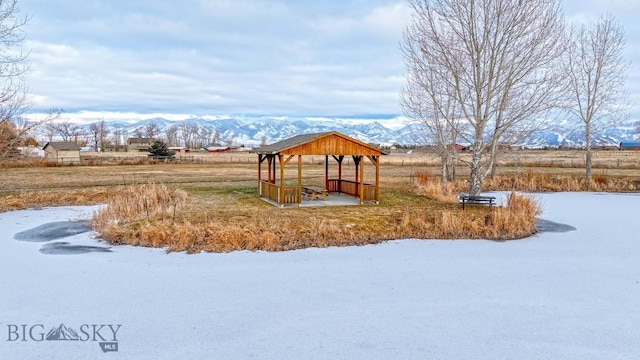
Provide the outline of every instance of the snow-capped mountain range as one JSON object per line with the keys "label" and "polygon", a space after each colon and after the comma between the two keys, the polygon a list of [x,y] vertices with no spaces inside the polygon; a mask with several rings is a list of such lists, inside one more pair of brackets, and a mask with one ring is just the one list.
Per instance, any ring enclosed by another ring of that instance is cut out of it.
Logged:
{"label": "snow-capped mountain range", "polygon": [[[367,119],[292,118],[263,117],[245,118],[226,117],[217,119],[191,118],[180,120],[170,120],[160,117],[134,121],[105,121],[105,126],[110,134],[119,133],[126,137],[135,137],[136,130],[154,123],[160,134],[161,139],[170,127],[180,128],[189,125],[192,129],[196,126],[200,129],[205,128],[211,131],[219,131],[221,143],[230,139],[234,145],[257,146],[264,140],[267,144],[282,140],[300,134],[336,131],[365,142],[383,145],[399,144],[404,145],[424,144],[420,130],[423,126],[398,117]],[[550,121],[537,131],[518,144],[531,147],[584,146],[583,136],[579,126],[568,121]],[[617,144],[621,141],[639,141],[638,120],[630,119],[604,130],[594,136],[594,145],[610,145]],[[88,132],[90,123],[81,124]]]}

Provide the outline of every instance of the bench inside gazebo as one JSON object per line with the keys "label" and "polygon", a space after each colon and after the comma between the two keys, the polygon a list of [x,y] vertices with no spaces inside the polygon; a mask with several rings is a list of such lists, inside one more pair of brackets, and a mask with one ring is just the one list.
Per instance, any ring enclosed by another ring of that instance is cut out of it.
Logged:
{"label": "bench inside gazebo", "polygon": [[[359,204],[379,202],[380,155],[385,154],[378,148],[334,131],[330,132],[298,135],[276,143],[260,147],[257,151],[258,157],[258,191],[260,197],[280,206],[302,204],[303,200],[321,202],[331,199],[332,194],[347,195],[359,200]],[[325,156],[324,184],[320,185],[303,184],[303,156]],[[297,158],[297,179],[293,185],[291,180],[285,181],[285,168],[293,158]],[[351,180],[343,178],[343,165],[346,157],[352,157],[355,171]],[[365,182],[365,164],[366,160],[375,166],[375,176],[368,176],[375,179],[369,183]],[[337,166],[337,177],[329,177],[329,160],[334,159]],[[266,176],[262,173],[266,170]]]}

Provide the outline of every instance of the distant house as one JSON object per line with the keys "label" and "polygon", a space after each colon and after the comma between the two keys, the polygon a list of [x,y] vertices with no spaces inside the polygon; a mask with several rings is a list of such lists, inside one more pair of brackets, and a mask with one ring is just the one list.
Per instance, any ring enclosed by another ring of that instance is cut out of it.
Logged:
{"label": "distant house", "polygon": [[498,151],[507,151],[518,150],[518,147],[510,143],[501,142],[503,143],[498,143],[496,147]]}
{"label": "distant house", "polygon": [[45,153],[45,158],[59,162],[66,163],[80,163],[80,147],[76,143],[72,142],[49,142],[42,148]]}
{"label": "distant house", "polygon": [[620,142],[619,145],[619,149],[622,150],[640,150],[640,142]]}
{"label": "distant house", "polygon": [[119,145],[117,146],[113,144],[108,144],[104,146],[104,152],[123,152],[127,151],[127,146],[123,145]]}
{"label": "distant house", "polygon": [[230,147],[224,146],[220,146],[208,145],[210,146],[205,146],[204,149],[209,153],[217,153],[226,152],[230,151]]}
{"label": "distant house", "polygon": [[230,151],[232,150],[236,152],[250,152],[254,150],[250,147],[247,147],[243,145],[239,146],[240,147],[230,149]]}
{"label": "distant house", "polygon": [[153,138],[128,138],[127,141],[127,146],[129,151],[149,152],[148,151],[150,147],[154,142],[156,140]]}
{"label": "distant house", "polygon": [[185,153],[189,153],[190,151],[190,149],[186,147],[182,146],[174,146],[172,147],[168,147],[168,150],[175,152],[177,154]]}
{"label": "distant house", "polygon": [[457,144],[451,144],[447,145],[447,149],[452,150],[459,152],[467,151],[468,149],[468,147],[460,144],[455,143]]}

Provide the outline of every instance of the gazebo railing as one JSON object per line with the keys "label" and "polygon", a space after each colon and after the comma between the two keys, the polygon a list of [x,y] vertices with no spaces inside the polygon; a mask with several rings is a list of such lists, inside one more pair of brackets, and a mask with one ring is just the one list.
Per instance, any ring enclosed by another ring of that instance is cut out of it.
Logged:
{"label": "gazebo railing", "polygon": [[[359,197],[360,184],[361,183],[349,180],[332,179],[328,179],[328,192],[338,192],[343,193],[357,197]],[[376,186],[371,184],[367,184],[365,183],[363,188],[364,196],[364,201],[379,201],[376,198]]]}
{"label": "gazebo railing", "polygon": [[[297,186],[286,186],[281,190],[280,186],[270,182],[262,180],[259,185],[260,187],[260,193],[259,195],[280,204],[298,204],[301,202],[301,194]],[[284,202],[280,203],[280,194],[282,190],[284,193]]]}

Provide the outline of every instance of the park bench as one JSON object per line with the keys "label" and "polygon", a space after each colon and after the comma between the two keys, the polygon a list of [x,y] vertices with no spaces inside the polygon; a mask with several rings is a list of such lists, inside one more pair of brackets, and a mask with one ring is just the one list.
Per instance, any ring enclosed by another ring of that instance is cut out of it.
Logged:
{"label": "park bench", "polygon": [[484,196],[480,195],[476,196],[472,196],[467,194],[459,194],[459,201],[462,205],[463,210],[466,204],[475,205],[487,205],[491,207],[496,204],[496,196]]}
{"label": "park bench", "polygon": [[319,199],[326,200],[329,195],[328,191],[325,189],[317,187],[311,186],[304,186],[303,188],[302,186],[303,194],[308,197],[311,202],[315,199]]}

